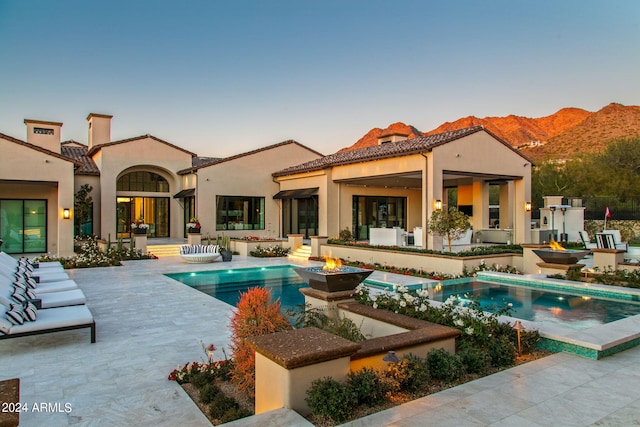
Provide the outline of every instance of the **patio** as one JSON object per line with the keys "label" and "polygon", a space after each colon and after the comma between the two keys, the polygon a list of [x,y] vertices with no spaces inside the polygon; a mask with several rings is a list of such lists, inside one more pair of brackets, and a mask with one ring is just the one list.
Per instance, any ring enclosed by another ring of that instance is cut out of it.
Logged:
{"label": "patio", "polygon": [[[122,426],[206,426],[210,424],[178,384],[167,380],[168,373],[178,365],[206,357],[199,342],[214,343],[220,348],[229,342],[228,321],[232,307],[162,275],[167,272],[179,272],[288,263],[287,259],[262,259],[234,256],[234,263],[187,264],[174,257],[129,262],[123,267],[86,269],[70,271],[72,277],[84,291],[97,323],[97,343],[90,345],[86,331],[73,331],[3,341],[0,345],[0,379],[19,377],[21,381],[21,401],[31,407],[34,403],[71,404],[70,412],[26,412],[21,414],[21,426],[115,425]],[[568,425],[628,425],[640,422],[640,399],[635,392],[640,385],[640,375],[634,367],[640,362],[640,346],[599,361],[591,360],[568,354],[558,354],[521,366],[351,422],[351,426],[399,424],[404,426],[423,425],[426,419],[435,425]],[[271,413],[236,421],[233,426],[309,425],[303,418],[285,409]],[[376,272],[375,280],[382,280],[394,277]]]}

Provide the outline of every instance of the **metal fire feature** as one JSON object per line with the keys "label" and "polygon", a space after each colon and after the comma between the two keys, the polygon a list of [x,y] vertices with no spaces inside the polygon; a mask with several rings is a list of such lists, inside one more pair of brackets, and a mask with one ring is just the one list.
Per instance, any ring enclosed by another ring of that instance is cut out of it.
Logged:
{"label": "metal fire feature", "polygon": [[355,267],[342,267],[331,270],[323,270],[322,267],[311,267],[309,268],[296,268],[295,270],[298,275],[313,288],[319,290],[327,292],[349,291],[354,289],[374,271]]}
{"label": "metal fire feature", "polygon": [[587,250],[555,250],[548,248],[546,249],[534,249],[533,252],[542,259],[546,263],[570,265],[571,264],[575,264],[581,259],[586,256],[590,252]]}

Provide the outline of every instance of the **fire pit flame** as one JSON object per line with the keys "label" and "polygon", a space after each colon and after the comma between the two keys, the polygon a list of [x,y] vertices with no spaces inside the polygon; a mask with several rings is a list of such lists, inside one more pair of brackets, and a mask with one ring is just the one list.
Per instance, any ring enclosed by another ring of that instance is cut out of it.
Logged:
{"label": "fire pit flame", "polygon": [[340,259],[338,258],[327,257],[325,260],[325,265],[321,268],[325,271],[335,271],[340,270],[341,266],[342,268],[342,263]]}
{"label": "fire pit flame", "polygon": [[554,240],[551,240],[550,244],[549,242],[549,247],[553,250],[564,251],[566,250],[561,244]]}

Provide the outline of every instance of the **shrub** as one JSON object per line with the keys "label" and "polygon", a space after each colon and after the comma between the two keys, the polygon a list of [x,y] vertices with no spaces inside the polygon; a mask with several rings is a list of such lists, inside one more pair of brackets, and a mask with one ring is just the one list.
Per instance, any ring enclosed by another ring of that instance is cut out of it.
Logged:
{"label": "shrub", "polygon": [[252,415],[252,413],[243,408],[239,407],[240,408],[235,408],[228,411],[220,418],[221,423],[225,423],[236,420],[242,418],[247,417]]}
{"label": "shrub", "polygon": [[232,374],[232,380],[240,390],[253,398],[255,391],[255,351],[247,344],[246,339],[254,336],[258,336],[285,330],[290,328],[286,318],[280,311],[279,299],[272,303],[270,291],[264,288],[251,288],[247,292],[242,293],[235,312],[231,320],[231,348],[235,362],[235,368]]}
{"label": "shrub", "polygon": [[397,363],[390,365],[387,375],[397,383],[398,389],[410,392],[416,391],[426,384],[429,379],[429,371],[425,359],[412,355],[405,356]]}
{"label": "shrub", "polygon": [[336,335],[353,342],[360,342],[365,340],[366,338],[357,325],[352,320],[345,317],[337,321],[334,316],[328,316],[324,311],[317,308],[310,308],[310,306],[302,310],[289,310],[288,315],[293,318],[293,323],[297,329],[308,327],[315,327]]}
{"label": "shrub", "polygon": [[455,381],[461,377],[464,373],[464,366],[461,360],[457,355],[453,355],[442,349],[432,349],[427,355],[427,367],[432,378],[447,382]]}
{"label": "shrub", "polygon": [[220,392],[220,388],[214,384],[206,384],[200,388],[200,392],[199,394],[201,402],[206,404],[211,403]]}
{"label": "shrub", "polygon": [[331,418],[334,422],[338,423],[348,419],[351,415],[355,399],[352,393],[347,386],[336,381],[332,377],[327,377],[312,382],[311,388],[307,392],[307,396],[305,400],[314,414],[320,416],[325,416]]}
{"label": "shrub", "polygon": [[218,393],[213,399],[210,404],[209,409],[209,413],[212,418],[219,419],[223,418],[225,414],[231,411],[238,410],[239,406],[237,402],[233,399],[228,397],[223,393]]}
{"label": "shrub", "polygon": [[483,373],[490,366],[491,360],[487,352],[477,346],[467,345],[462,348],[456,353],[460,358],[465,368],[466,372],[471,373]]}
{"label": "shrub", "polygon": [[347,385],[351,390],[358,405],[374,406],[382,402],[386,399],[387,392],[390,391],[389,385],[377,371],[370,367],[366,367],[356,372],[351,372],[348,374]]}
{"label": "shrub", "polygon": [[208,371],[203,371],[191,374],[189,378],[189,382],[195,387],[199,389],[206,385],[211,384],[215,381],[216,376],[214,372],[207,370]]}
{"label": "shrub", "polygon": [[340,230],[339,235],[339,240],[349,242],[349,241],[353,241],[355,240],[349,228],[349,227],[344,228],[346,229]]}
{"label": "shrub", "polygon": [[536,346],[540,341],[541,338],[539,332],[536,330],[529,331],[525,330],[521,332],[521,347],[523,353],[530,353]]}
{"label": "shrub", "polygon": [[282,245],[276,245],[274,246],[270,245],[265,248],[260,245],[258,245],[254,251],[250,251],[250,255],[254,257],[259,257],[263,258],[268,257],[283,257],[288,255],[290,251],[289,247],[284,248]]}
{"label": "shrub", "polygon": [[516,349],[512,341],[505,336],[500,336],[493,340],[490,340],[488,346],[488,353],[490,357],[491,363],[494,367],[504,367],[513,365],[517,354]]}

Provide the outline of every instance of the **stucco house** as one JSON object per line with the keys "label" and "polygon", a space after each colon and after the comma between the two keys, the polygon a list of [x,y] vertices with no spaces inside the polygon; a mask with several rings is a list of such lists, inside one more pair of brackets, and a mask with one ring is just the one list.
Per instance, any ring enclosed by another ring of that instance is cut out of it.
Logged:
{"label": "stucco house", "polygon": [[293,140],[286,141],[226,158],[201,157],[183,148],[149,134],[115,141],[111,140],[111,115],[88,114],[88,144],[61,140],[62,123],[26,119],[27,141],[0,133],[0,236],[4,241],[3,250],[10,253],[51,253],[66,257],[73,253],[75,195],[83,185],[90,185],[93,211],[82,225],[82,232],[113,239],[131,237],[131,222],[142,217],[149,226],[148,237],[185,238],[190,217],[199,217],[203,235],[214,236],[223,232],[233,237],[252,235],[267,237],[284,237],[291,233],[309,236],[336,236],[347,226],[359,240],[369,240],[372,231],[394,227],[414,232],[416,245],[432,249],[441,249],[442,239],[427,232],[427,221],[434,209],[447,208],[448,192],[454,187],[457,191],[457,207],[470,215],[474,232],[489,228],[489,188],[493,185],[500,187],[500,225],[513,243],[528,243],[530,213],[525,207],[531,196],[531,161],[481,126],[407,140],[407,135],[394,134],[381,136],[376,146],[333,154],[325,156]]}
{"label": "stucco house", "polygon": [[252,234],[281,236],[279,202],[272,197],[280,189],[272,176],[273,171],[318,158],[322,155],[294,141],[287,141],[227,158],[199,157],[194,153],[151,135],[144,135],[115,141],[111,140],[111,115],[88,114],[88,145],[72,141],[61,142],[62,123],[26,119],[27,141],[22,140],[0,133],[0,211],[1,215],[0,236],[4,241],[3,250],[10,253],[53,253],[64,257],[73,254],[74,223],[74,196],[85,183],[92,187],[93,213],[83,226],[83,231],[114,240],[119,237],[130,238],[132,221],[142,217],[149,226],[149,238],[160,237],[182,238],[186,236],[186,225],[194,215],[200,218],[203,234],[215,235],[222,230],[233,236]]}

